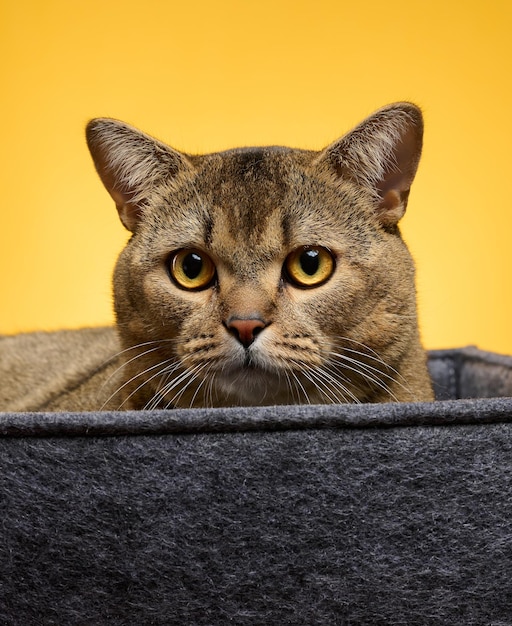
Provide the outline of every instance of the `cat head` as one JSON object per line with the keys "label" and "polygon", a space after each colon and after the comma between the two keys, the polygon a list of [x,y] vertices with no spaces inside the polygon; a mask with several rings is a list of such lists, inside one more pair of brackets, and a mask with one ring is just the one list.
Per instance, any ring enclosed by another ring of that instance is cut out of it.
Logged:
{"label": "cat head", "polygon": [[398,230],[421,153],[423,125],[420,110],[410,103],[398,103],[381,109],[335,143],[318,152],[279,147],[237,149],[200,156],[185,154],[121,122],[109,119],[92,120],[87,127],[87,141],[100,177],[115,202],[122,222],[133,234],[115,266],[114,295],[119,334],[126,352],[126,381],[119,393],[125,404],[136,408],[312,402],[349,402],[401,398],[407,385],[399,369],[418,348],[413,264]]}

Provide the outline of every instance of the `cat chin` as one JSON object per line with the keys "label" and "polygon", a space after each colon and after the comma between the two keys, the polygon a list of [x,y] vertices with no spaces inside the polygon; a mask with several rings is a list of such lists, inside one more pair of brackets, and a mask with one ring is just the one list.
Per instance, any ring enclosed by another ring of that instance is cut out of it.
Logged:
{"label": "cat chin", "polygon": [[266,370],[256,366],[243,366],[245,367],[222,371],[215,376],[215,385],[218,395],[226,399],[226,404],[249,406],[256,406],[264,404],[287,404],[290,400],[285,378],[280,376],[278,372]]}

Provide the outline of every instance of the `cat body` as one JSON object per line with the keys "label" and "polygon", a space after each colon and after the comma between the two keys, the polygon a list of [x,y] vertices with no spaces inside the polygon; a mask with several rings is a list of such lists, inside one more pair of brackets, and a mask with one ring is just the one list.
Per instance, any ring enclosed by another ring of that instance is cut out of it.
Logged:
{"label": "cat body", "polygon": [[107,352],[93,370],[97,378],[89,391],[46,406],[51,410],[134,409],[275,404],[409,401],[432,400],[432,392],[417,323],[414,264],[398,228],[421,154],[422,116],[415,105],[400,103],[381,109],[341,139],[320,152],[279,147],[247,148],[200,156],[185,155],[123,123],[108,119],[92,120],[87,129],[87,140],[99,175],[116,204],[122,222],[133,234],[119,258],[114,273],[114,298],[118,336],[105,328]]}

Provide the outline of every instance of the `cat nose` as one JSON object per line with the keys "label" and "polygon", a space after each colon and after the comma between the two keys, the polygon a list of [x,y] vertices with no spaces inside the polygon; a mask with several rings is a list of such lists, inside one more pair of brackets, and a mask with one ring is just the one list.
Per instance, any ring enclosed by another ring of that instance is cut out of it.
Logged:
{"label": "cat nose", "polygon": [[249,347],[253,342],[258,334],[268,325],[262,320],[258,318],[240,318],[232,317],[227,320],[226,325],[227,329],[236,337],[245,348]]}

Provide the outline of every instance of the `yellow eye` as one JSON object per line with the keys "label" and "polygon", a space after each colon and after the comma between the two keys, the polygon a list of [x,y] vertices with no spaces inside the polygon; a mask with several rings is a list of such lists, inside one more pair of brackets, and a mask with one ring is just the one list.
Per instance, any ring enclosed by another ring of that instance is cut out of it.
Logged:
{"label": "yellow eye", "polygon": [[207,288],[211,283],[215,276],[216,269],[214,264],[208,255],[201,251],[194,249],[183,249],[171,254],[168,263],[169,270],[172,277],[180,287],[189,290],[198,290]]}
{"label": "yellow eye", "polygon": [[289,254],[285,262],[285,272],[290,281],[303,288],[314,287],[318,286],[326,282],[330,278],[334,271],[335,267],[335,261],[333,256],[330,251],[323,247],[311,246],[305,246],[295,250]]}

